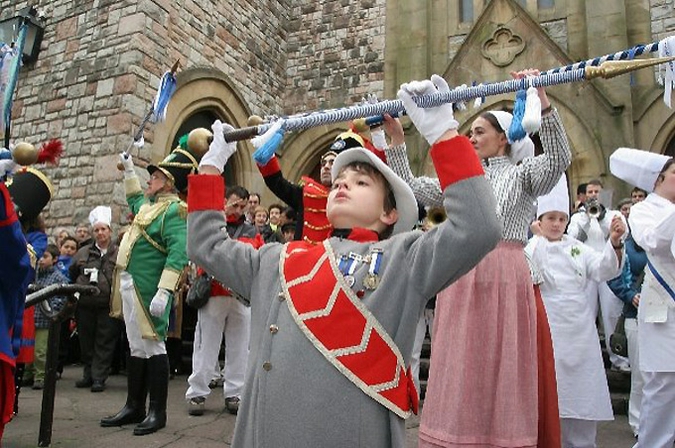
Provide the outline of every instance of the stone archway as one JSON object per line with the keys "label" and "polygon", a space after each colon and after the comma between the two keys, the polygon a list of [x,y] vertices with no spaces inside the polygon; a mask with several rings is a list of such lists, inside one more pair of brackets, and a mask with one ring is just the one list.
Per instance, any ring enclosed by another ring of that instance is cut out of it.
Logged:
{"label": "stone archway", "polygon": [[[636,148],[663,154],[668,152],[668,149],[672,147],[675,136],[675,114],[665,106],[662,97],[662,92],[659,91],[654,97],[642,116],[638,117],[636,121]],[[655,122],[660,125],[654,126]]]}
{"label": "stone archway", "polygon": [[[166,121],[156,126],[151,158],[155,160],[160,160],[170,152],[173,138],[185,120],[201,111],[208,110],[222,120],[231,124],[236,128],[245,127],[251,113],[246,103],[228,77],[220,71],[209,68],[193,68],[181,72],[178,76],[178,87],[172,98],[167,110]],[[238,143],[238,149],[229,163],[233,166],[234,179],[228,179],[228,183],[235,183],[241,185],[250,185],[253,172],[258,170],[253,166],[251,155],[253,149],[249,141],[243,141]]]}

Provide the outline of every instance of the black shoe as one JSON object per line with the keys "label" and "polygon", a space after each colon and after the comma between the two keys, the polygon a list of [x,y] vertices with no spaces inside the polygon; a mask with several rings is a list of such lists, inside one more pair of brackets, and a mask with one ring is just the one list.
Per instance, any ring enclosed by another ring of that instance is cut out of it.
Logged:
{"label": "black shoe", "polygon": [[95,393],[99,392],[103,392],[105,389],[105,384],[103,381],[99,380],[93,380],[90,390]]}
{"label": "black shoe", "polygon": [[92,386],[93,382],[91,378],[83,378],[77,381],[76,380],[75,387],[78,388],[88,388]]}
{"label": "black shoe", "polygon": [[205,406],[205,397],[196,397],[188,400],[188,414],[192,416],[200,416],[204,414]]}

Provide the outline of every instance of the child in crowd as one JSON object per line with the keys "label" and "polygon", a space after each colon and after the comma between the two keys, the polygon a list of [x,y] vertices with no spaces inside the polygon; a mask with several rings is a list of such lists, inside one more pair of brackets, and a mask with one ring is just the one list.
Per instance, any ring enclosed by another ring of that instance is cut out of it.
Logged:
{"label": "child in crowd", "polygon": [[63,275],[70,279],[69,273],[69,269],[72,261],[72,257],[74,256],[78,249],[78,242],[76,238],[71,236],[67,236],[62,239],[61,244],[59,248],[60,253],[56,262],[56,267]]}
{"label": "child in crowd", "polygon": [[320,446],[325,448],[367,446],[401,448],[406,444],[404,419],[417,410],[417,396],[409,365],[417,323],[428,299],[472,268],[499,241],[500,227],[496,219],[494,198],[474,149],[466,137],[458,135],[451,105],[419,110],[411,98],[435,88],[429,81],[401,85],[399,94],[418,129],[433,145],[430,153],[440,178],[448,220],[426,233],[410,231],[417,220],[417,206],[411,189],[372,152],[358,147],[339,153],[332,166],[332,185],[327,204],[327,217],[334,229],[332,236],[318,245],[303,241],[263,245],[259,250],[230,238],[220,230],[226,224],[222,215],[224,181],[220,175],[236,144],[213,144],[200,163],[200,175],[191,176],[188,201],[188,255],[200,266],[251,302],[251,349],[245,386],[232,445],[240,447],[277,446],[283,447]]}
{"label": "child in crowd", "polygon": [[594,299],[587,290],[588,282],[603,282],[615,277],[621,270],[623,254],[622,239],[627,229],[620,217],[615,216],[610,225],[610,237],[600,253],[569,235],[563,235],[569,219],[569,201],[566,176],[564,174],[559,182],[549,194],[539,197],[537,211],[538,220],[532,225],[534,236],[527,245],[526,252],[544,277],[540,289],[550,325],[554,351],[562,440],[562,447],[589,448],[595,447],[597,421],[614,419],[598,336],[595,324]]}
{"label": "child in crowd", "polygon": [[[50,319],[45,312],[46,306],[55,312],[59,312],[67,300],[63,297],[52,297],[45,302],[35,305],[35,355],[33,365],[33,389],[39,390],[44,387],[45,368],[48,337]],[[36,279],[35,283],[40,287],[46,287],[53,284],[69,283],[69,280],[54,266],[59,255],[59,249],[53,244],[49,244],[39,261]]]}

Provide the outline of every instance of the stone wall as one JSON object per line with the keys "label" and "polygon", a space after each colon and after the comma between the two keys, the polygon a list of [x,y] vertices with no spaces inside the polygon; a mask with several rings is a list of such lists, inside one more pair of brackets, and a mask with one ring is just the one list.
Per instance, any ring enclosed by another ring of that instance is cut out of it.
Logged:
{"label": "stone wall", "polygon": [[652,27],[651,25],[654,40],[660,40],[672,34],[675,29],[675,4],[673,0],[649,0],[650,7],[651,19]]}
{"label": "stone wall", "polygon": [[[72,225],[85,221],[90,209],[97,204],[113,204],[114,222],[124,222],[127,211],[119,174],[116,170],[117,154],[129,145],[130,137],[149,108],[161,75],[178,59],[184,67],[207,66],[220,70],[228,76],[253,110],[273,110],[278,107],[286,86],[286,28],[291,0],[246,2],[205,0],[177,2],[169,0],[57,0],[43,3],[48,17],[42,49],[36,64],[22,69],[14,104],[12,138],[38,143],[57,137],[64,142],[66,153],[58,167],[44,170],[55,184],[56,193],[44,215],[49,226]],[[2,18],[8,17],[27,5],[28,1],[0,0]],[[146,145],[152,145],[153,137],[151,125],[145,133]]]}
{"label": "stone wall", "polygon": [[322,1],[304,0],[296,3],[292,9],[289,22],[286,95],[283,107],[283,114],[346,106],[359,102],[368,93],[378,94],[381,98],[384,87],[385,14],[386,0],[326,0]]}

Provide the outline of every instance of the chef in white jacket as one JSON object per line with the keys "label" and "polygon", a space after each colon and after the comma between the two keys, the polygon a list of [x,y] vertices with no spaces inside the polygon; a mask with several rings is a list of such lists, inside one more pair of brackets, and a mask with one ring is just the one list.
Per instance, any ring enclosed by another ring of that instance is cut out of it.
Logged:
{"label": "chef in white jacket", "polygon": [[602,282],[617,276],[621,271],[623,255],[622,239],[627,229],[620,217],[615,218],[610,225],[610,237],[600,252],[564,233],[569,217],[569,199],[565,175],[548,195],[539,198],[537,211],[538,221],[532,226],[535,234],[525,249],[531,260],[542,273],[543,281],[540,288],[550,325],[554,351],[563,448],[595,448],[597,421],[614,419],[597,330],[595,324],[594,304],[595,298],[588,293],[587,285],[589,281]]}
{"label": "chef in white jacket", "polygon": [[610,169],[614,175],[633,185],[653,193],[632,208],[629,220],[633,238],[646,252],[648,259],[638,312],[638,343],[640,355],[639,361],[644,380],[643,394],[637,448],[672,448],[675,440],[675,292],[675,253],[673,245],[675,233],[675,161],[669,157],[644,151],[619,147],[610,158]]}

